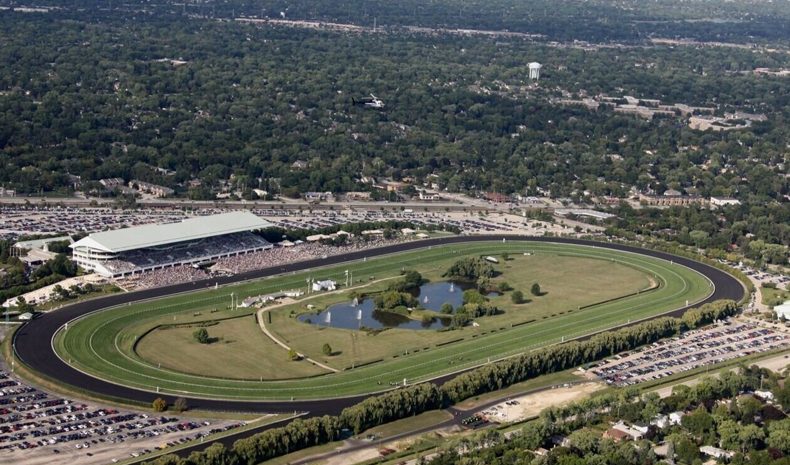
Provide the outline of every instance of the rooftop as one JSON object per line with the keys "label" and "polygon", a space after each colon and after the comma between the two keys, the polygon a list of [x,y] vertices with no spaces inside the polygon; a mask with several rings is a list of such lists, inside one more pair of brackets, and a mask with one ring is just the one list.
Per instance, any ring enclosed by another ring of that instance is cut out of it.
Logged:
{"label": "rooftop", "polygon": [[178,223],[146,225],[91,234],[70,246],[71,248],[86,247],[107,252],[120,252],[158,246],[180,242],[202,239],[217,236],[266,228],[272,224],[249,212],[233,212],[223,214],[185,219]]}

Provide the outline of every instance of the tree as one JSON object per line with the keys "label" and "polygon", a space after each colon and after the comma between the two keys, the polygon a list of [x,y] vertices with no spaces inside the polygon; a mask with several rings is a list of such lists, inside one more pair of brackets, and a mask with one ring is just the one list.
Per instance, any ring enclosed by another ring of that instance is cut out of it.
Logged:
{"label": "tree", "polygon": [[70,294],[68,290],[64,289],[60,284],[58,284],[53,287],[53,292],[57,294],[61,299],[66,299],[68,298]]}
{"label": "tree", "polygon": [[445,274],[445,276],[456,277],[472,280],[477,280],[480,278],[490,278],[493,276],[494,272],[493,266],[485,260],[478,258],[465,258],[457,261],[451,266]]}
{"label": "tree", "polygon": [[760,413],[763,407],[763,404],[753,396],[744,396],[738,400],[738,407],[741,413],[741,421],[745,424],[754,423],[756,415]]}
{"label": "tree", "polygon": [[33,306],[27,302],[24,298],[24,297],[21,296],[17,298],[16,304],[17,310],[21,313],[19,314],[33,312],[34,310]]}
{"label": "tree", "polygon": [[542,292],[539,284],[538,283],[534,283],[531,288],[531,294],[535,296],[541,296],[542,294]]}
{"label": "tree", "polygon": [[201,328],[199,329],[193,333],[193,338],[198,342],[202,344],[208,344],[210,339],[209,336],[208,332],[205,328]]}
{"label": "tree", "polygon": [[377,310],[386,311],[391,311],[399,307],[416,307],[419,305],[419,301],[412,295],[406,292],[392,291],[387,291],[375,297],[374,304]]}
{"label": "tree", "polygon": [[215,443],[201,451],[196,451],[191,453],[188,459],[189,463],[197,465],[238,465],[239,461],[238,456],[233,452],[227,450],[223,444],[219,443]]}
{"label": "tree", "polygon": [[765,434],[762,428],[753,424],[749,424],[742,428],[739,433],[739,439],[742,445],[744,452],[755,447],[759,442],[765,439]]}
{"label": "tree", "polygon": [[[390,285],[389,288],[390,290],[402,292],[417,288],[422,284],[423,280],[422,276],[419,272],[412,270],[408,270],[403,273],[402,278]],[[340,237],[346,237],[345,235]]]}
{"label": "tree", "polygon": [[162,398],[160,397],[154,400],[152,404],[152,408],[154,412],[163,412],[167,410],[168,406],[167,402]]}
{"label": "tree", "polygon": [[790,385],[786,385],[785,387],[781,388],[777,388],[774,392],[777,400],[781,405],[784,412],[790,412]]}
{"label": "tree", "polygon": [[295,349],[289,349],[287,356],[289,361],[295,361],[299,360],[300,357],[298,353]]}
{"label": "tree", "polygon": [[717,430],[720,440],[721,446],[726,449],[737,450],[740,448],[740,433],[741,427],[734,420],[724,420],[718,425]]}
{"label": "tree", "polygon": [[481,304],[486,302],[486,297],[481,294],[478,290],[474,289],[469,289],[463,292],[463,300],[464,304]]}
{"label": "tree", "polygon": [[509,254],[507,252],[503,252],[501,255],[503,261],[508,261],[509,257]]}
{"label": "tree", "polygon": [[[785,455],[790,454],[790,426],[787,419],[779,422],[772,422],[769,426],[770,433],[766,441],[767,445],[780,451]],[[782,424],[782,427],[774,427],[779,425]]]}
{"label": "tree", "polygon": [[699,406],[692,414],[684,416],[681,421],[682,426],[698,438],[702,438],[707,432],[712,431],[715,427],[714,420],[704,407],[705,406]]}
{"label": "tree", "polygon": [[323,346],[322,351],[325,356],[331,356],[332,354],[332,350],[331,346],[327,343],[326,342]]}
{"label": "tree", "polygon": [[553,433],[552,427],[553,425],[542,420],[536,420],[528,423],[522,428],[520,437],[524,440],[527,448],[534,450],[543,446],[548,439]]}
{"label": "tree", "polygon": [[175,400],[173,407],[174,411],[179,412],[179,413],[187,410],[188,409],[188,405],[186,399],[180,397]]}
{"label": "tree", "polygon": [[686,438],[680,438],[678,439],[674,439],[673,442],[677,456],[682,462],[690,464],[696,459],[699,458],[699,449],[693,442]]}
{"label": "tree", "polygon": [[511,295],[511,299],[514,304],[520,304],[524,302],[524,296],[522,291],[519,290],[515,290]]}
{"label": "tree", "polygon": [[445,314],[452,314],[453,312],[453,307],[451,303],[447,302],[446,302],[442,304],[440,311]]}
{"label": "tree", "polygon": [[590,429],[582,429],[573,432],[568,438],[570,443],[570,446],[580,451],[582,455],[585,455],[597,452],[598,438]]}

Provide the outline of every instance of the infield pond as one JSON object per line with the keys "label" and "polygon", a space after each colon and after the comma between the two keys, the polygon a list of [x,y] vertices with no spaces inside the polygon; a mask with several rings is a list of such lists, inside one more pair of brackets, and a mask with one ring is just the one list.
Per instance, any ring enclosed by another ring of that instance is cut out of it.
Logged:
{"label": "infield pond", "polygon": [[[392,328],[416,330],[427,330],[438,329],[449,326],[451,322],[449,318],[437,318],[430,322],[418,321],[396,313],[375,310],[374,298],[370,297],[363,300],[340,303],[331,305],[321,312],[304,314],[297,316],[300,322],[312,324],[318,326],[357,330],[362,326],[375,329],[384,328]],[[439,312],[444,303],[449,303],[455,308],[463,304],[463,290],[476,288],[475,283],[451,281],[425,284],[410,292],[419,300],[421,306],[429,310]],[[492,297],[499,294],[490,292],[487,297]]]}

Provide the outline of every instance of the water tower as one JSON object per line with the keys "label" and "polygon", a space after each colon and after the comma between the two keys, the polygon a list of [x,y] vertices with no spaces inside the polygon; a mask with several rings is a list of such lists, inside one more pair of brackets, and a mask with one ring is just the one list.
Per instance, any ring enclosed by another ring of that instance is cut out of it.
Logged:
{"label": "water tower", "polygon": [[530,79],[539,80],[540,74],[540,70],[542,67],[541,63],[533,62],[528,64],[529,70],[529,77]]}

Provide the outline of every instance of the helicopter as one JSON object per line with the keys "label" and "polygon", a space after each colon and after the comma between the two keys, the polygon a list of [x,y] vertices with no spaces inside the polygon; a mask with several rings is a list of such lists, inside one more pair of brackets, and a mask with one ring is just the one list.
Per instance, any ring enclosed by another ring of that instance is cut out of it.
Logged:
{"label": "helicopter", "polygon": [[369,98],[364,98],[357,100],[352,97],[352,104],[355,105],[372,108],[383,108],[385,105],[382,100],[381,100],[371,93]]}

